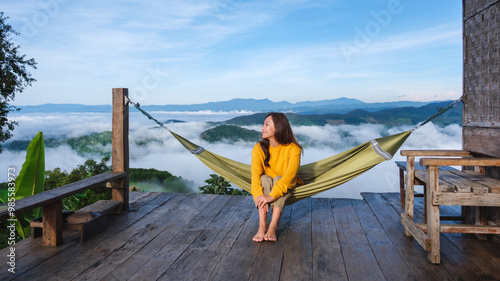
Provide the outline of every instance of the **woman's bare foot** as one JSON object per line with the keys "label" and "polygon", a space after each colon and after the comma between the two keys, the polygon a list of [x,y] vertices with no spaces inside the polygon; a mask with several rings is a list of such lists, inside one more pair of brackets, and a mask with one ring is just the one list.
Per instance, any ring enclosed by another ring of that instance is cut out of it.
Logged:
{"label": "woman's bare foot", "polygon": [[264,240],[267,241],[273,242],[277,241],[276,234],[276,228],[270,226],[267,232],[264,237]]}
{"label": "woman's bare foot", "polygon": [[253,237],[253,241],[256,242],[262,242],[265,238],[266,232],[265,228],[263,229],[259,228],[259,229],[255,236]]}

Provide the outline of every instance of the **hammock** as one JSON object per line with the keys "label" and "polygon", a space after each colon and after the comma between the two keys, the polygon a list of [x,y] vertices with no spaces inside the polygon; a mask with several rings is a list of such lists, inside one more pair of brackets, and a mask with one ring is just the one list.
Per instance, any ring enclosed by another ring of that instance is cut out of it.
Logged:
{"label": "hammock", "polygon": [[[335,187],[348,181],[367,171],[376,165],[387,160],[390,160],[413,131],[450,109],[462,100],[463,96],[444,109],[438,108],[438,112],[411,130],[372,140],[346,151],[319,161],[299,166],[298,175],[304,183],[292,189],[292,197],[285,204],[290,205],[300,200]],[[128,102],[135,106],[142,113],[170,132],[182,145],[199,159],[207,166],[215,172],[232,183],[246,191],[250,192],[251,188],[251,170],[250,165],[229,159],[211,152],[193,143],[168,129],[164,125],[142,109],[139,104],[134,103],[127,97]]]}
{"label": "hammock", "polygon": [[[292,188],[292,197],[286,201],[287,205],[292,204],[300,200],[327,190],[346,182],[369,170],[369,169],[382,162],[391,159],[406,139],[408,138],[412,130],[369,141],[356,147],[341,153],[319,161],[300,166],[298,171],[298,175],[305,184]],[[221,176],[244,190],[250,192],[251,188],[251,172],[250,165],[241,163],[224,157],[211,152],[170,131],[173,136],[187,149],[197,157],[208,167]]]}

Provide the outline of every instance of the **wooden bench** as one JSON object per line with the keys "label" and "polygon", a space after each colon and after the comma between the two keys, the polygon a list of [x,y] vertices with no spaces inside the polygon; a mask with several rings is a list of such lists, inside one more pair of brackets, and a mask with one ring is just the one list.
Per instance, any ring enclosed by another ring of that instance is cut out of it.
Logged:
{"label": "wooden bench", "polygon": [[[500,234],[500,226],[487,225],[485,217],[480,214],[476,217],[476,224],[441,224],[439,209],[441,205],[473,206],[483,208],[489,206],[500,206],[500,180],[488,176],[479,172],[479,167],[500,166],[500,158],[473,158],[471,152],[460,150],[403,150],[400,155],[407,156],[405,206],[401,219],[406,235],[414,237],[419,244],[427,251],[429,260],[433,263],[440,263],[440,233],[465,233],[488,234]],[[422,182],[425,187],[426,223],[414,223],[414,181]],[[440,166],[451,166],[476,167],[476,170],[439,170]],[[442,157],[440,158],[421,158],[419,162],[421,166],[426,167],[425,173],[421,170],[415,170],[415,157]]]}
{"label": "wooden bench", "polygon": [[[400,185],[400,191],[401,207],[404,208],[405,204],[405,175],[407,168],[407,161],[396,161],[395,163],[399,169]],[[414,169],[416,173],[414,179],[414,185],[420,185],[424,186],[423,192],[425,192],[425,171],[426,167],[422,166],[417,163],[414,163]],[[440,166],[439,169],[441,171],[447,171],[456,170],[455,168],[446,166]],[[415,193],[413,197],[424,197],[424,194],[419,194]],[[423,174],[423,178],[421,177]]]}
{"label": "wooden bench", "polygon": [[[15,214],[19,214],[42,206],[42,223],[34,225],[43,227],[43,246],[58,246],[62,244],[63,218],[62,203],[62,199],[100,185],[106,183],[112,183],[107,186],[118,189],[124,188],[122,183],[127,174],[124,172],[107,172],[47,191],[43,192],[15,201]],[[9,211],[8,206],[5,204],[0,206],[0,220],[11,218],[13,214]],[[120,203],[113,202],[105,205],[112,206],[117,209],[117,204],[121,205],[123,202],[116,201]],[[100,204],[95,205],[87,208],[88,211]],[[102,218],[95,223],[103,223]]]}
{"label": "wooden bench", "polygon": [[[121,210],[122,202],[110,200],[100,200],[75,212],[63,212],[63,231],[68,230],[77,230],[80,235],[80,241],[82,242],[92,237],[105,230],[108,224],[108,214],[118,214]],[[43,235],[43,220],[42,218],[36,219],[30,223],[31,229],[31,237],[36,238]]]}

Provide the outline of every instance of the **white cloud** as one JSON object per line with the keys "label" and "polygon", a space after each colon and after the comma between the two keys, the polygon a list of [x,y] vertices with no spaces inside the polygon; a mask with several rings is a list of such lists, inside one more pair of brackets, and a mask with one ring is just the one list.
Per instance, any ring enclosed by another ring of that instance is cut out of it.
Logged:
{"label": "white cloud", "polygon": [[[133,114],[130,123],[130,168],[153,168],[166,171],[194,182],[196,187],[204,185],[212,171],[194,156],[187,151],[165,129],[155,128],[153,123],[142,115]],[[335,126],[302,126],[292,128],[298,137],[307,137],[307,144],[301,164],[314,162],[339,153],[359,144],[381,136],[409,130],[410,126],[388,128],[384,126],[363,124],[358,126],[349,125]],[[35,114],[20,115],[20,130],[23,134],[15,139],[29,139],[29,129],[35,134],[36,130],[43,130],[45,135],[82,135],[107,129],[112,120],[110,116],[104,118],[102,114],[47,115],[42,118]],[[398,170],[394,162],[406,160],[397,152],[393,160],[382,163],[366,173],[347,183],[318,195],[320,197],[339,197],[360,198],[359,192],[399,192],[399,181]],[[246,164],[250,164],[251,150],[255,143],[238,142],[233,144],[223,143],[210,144],[200,139],[199,134],[211,126],[202,121],[228,119],[234,115],[204,115],[204,120],[167,124],[171,130],[215,153]],[[412,133],[401,149],[461,149],[462,134],[461,127],[455,124],[440,128],[430,123]],[[58,167],[69,172],[79,164],[83,164],[88,157],[79,155],[67,146],[46,149],[46,170]],[[12,152],[6,149],[1,155],[0,168],[6,170],[8,166],[13,165],[20,169],[25,157],[24,152]],[[164,113],[158,113],[154,115],[161,119],[179,119],[192,120],[200,117],[195,115]],[[6,181],[6,173],[0,176],[0,182]],[[259,130],[261,126],[248,126],[247,128]],[[136,145],[142,141],[149,141],[148,145]],[[100,156],[94,155],[95,160],[100,161]]]}

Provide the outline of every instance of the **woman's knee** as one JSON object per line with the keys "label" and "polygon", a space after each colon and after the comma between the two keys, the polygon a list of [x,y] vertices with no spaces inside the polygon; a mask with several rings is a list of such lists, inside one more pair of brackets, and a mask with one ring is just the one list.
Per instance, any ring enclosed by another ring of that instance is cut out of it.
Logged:
{"label": "woman's knee", "polygon": [[277,176],[273,178],[272,179],[273,186],[280,178],[281,180],[282,176]]}

